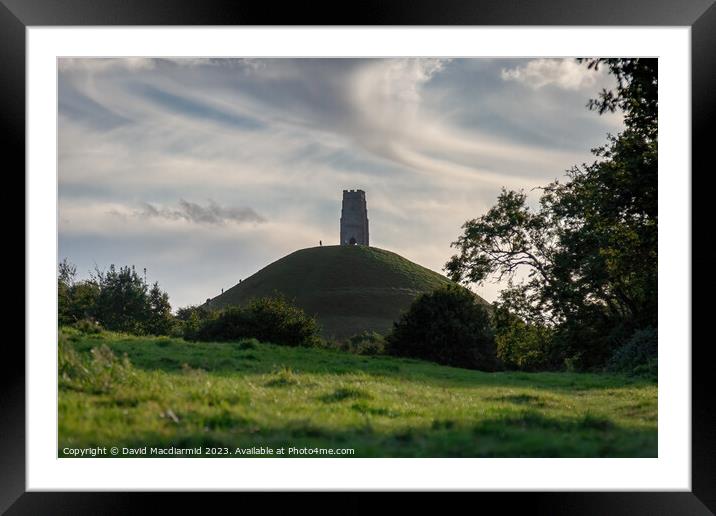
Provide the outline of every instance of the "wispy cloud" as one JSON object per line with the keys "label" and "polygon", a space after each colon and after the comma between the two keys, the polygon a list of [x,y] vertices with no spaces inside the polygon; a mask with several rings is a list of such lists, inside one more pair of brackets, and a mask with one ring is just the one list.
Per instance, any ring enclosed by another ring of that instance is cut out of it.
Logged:
{"label": "wispy cloud", "polygon": [[[452,251],[449,246],[465,220],[478,216],[491,206],[502,187],[529,189],[559,177],[572,165],[590,159],[589,149],[602,142],[605,132],[619,130],[620,120],[590,114],[583,105],[605,82],[575,79],[579,66],[570,59],[539,67],[534,60],[409,59],[84,59],[59,61],[59,173],[60,253],[82,267],[98,262],[133,263],[161,273],[175,306],[198,302],[215,293],[206,291],[212,275],[223,288],[299,247],[337,243],[342,189],[359,187],[367,191],[372,243],[395,251],[439,272]],[[498,287],[489,286],[481,293],[492,299]],[[560,70],[574,77],[559,79]],[[555,87],[546,87],[547,76]]]}
{"label": "wispy cloud", "polygon": [[590,88],[607,75],[602,67],[598,70],[590,69],[574,60],[564,59],[533,59],[524,65],[511,68],[503,68],[501,72],[502,79],[506,81],[516,81],[536,89],[551,85],[567,90],[578,90]]}
{"label": "wispy cloud", "polygon": [[105,72],[114,70],[127,71],[149,70],[154,68],[157,60],[151,58],[137,57],[129,57],[125,58],[58,58],[57,64],[59,72],[83,72],[94,73]]}
{"label": "wispy cloud", "polygon": [[144,218],[151,218],[155,217],[176,220],[182,219],[192,223],[201,224],[210,224],[243,223],[247,222],[254,223],[266,222],[265,218],[256,213],[253,209],[245,207],[223,207],[211,199],[206,206],[180,199],[178,208],[159,207],[146,202],[141,203],[141,209],[135,214]]}
{"label": "wispy cloud", "polygon": [[205,120],[233,127],[238,129],[255,130],[263,127],[262,123],[253,118],[232,113],[229,109],[216,107],[204,102],[180,95],[145,84],[133,88],[136,93],[174,113],[201,120]]}

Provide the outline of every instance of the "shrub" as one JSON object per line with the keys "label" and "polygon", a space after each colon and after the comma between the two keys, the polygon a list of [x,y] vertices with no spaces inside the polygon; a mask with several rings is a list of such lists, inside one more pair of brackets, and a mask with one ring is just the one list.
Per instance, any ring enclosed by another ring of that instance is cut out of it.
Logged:
{"label": "shrub", "polygon": [[497,306],[494,312],[494,322],[497,358],[505,368],[530,371],[557,369],[561,366],[562,361],[553,344],[552,331],[547,327],[534,324],[528,324],[502,307]]}
{"label": "shrub", "polygon": [[611,371],[625,373],[632,375],[641,375],[645,376],[656,377],[658,372],[658,333],[656,328],[648,327],[643,329],[635,331],[631,337],[623,346],[616,350],[609,361],[607,368]]}
{"label": "shrub", "polygon": [[88,319],[82,319],[76,322],[73,327],[85,334],[99,334],[102,330],[102,326],[96,321],[86,318]]}
{"label": "shrub", "polygon": [[257,349],[259,345],[258,340],[254,338],[248,338],[250,339],[245,339],[235,343],[235,348],[241,350],[250,350]]}
{"label": "shrub", "polygon": [[89,354],[81,353],[75,350],[66,340],[66,335],[61,334],[58,349],[58,362],[59,384],[60,388],[70,389],[87,392],[93,394],[101,394],[110,392],[116,385],[131,383],[136,379],[134,370],[126,355],[122,358],[117,358],[106,345],[96,348],[92,348]]}
{"label": "shrub", "polygon": [[496,366],[496,354],[494,336],[490,326],[489,315],[485,307],[479,304],[473,294],[463,287],[450,285],[418,297],[399,321],[395,322],[391,333],[386,339],[388,354],[398,356],[424,359],[447,365],[484,370],[494,370]]}
{"label": "shrub", "polygon": [[292,305],[282,298],[261,298],[252,301],[245,307],[230,307],[219,312],[209,313],[204,319],[197,313],[193,314],[189,321],[185,321],[185,338],[190,340],[211,341],[227,341],[254,338],[261,341],[290,346],[313,346],[317,344],[319,327],[315,319],[307,315],[300,309]]}
{"label": "shrub", "polygon": [[345,346],[345,342],[337,340],[330,338],[323,338],[323,337],[319,339],[314,347],[321,348],[319,349],[336,350],[344,351],[346,350]]}
{"label": "shrub", "polygon": [[625,344],[633,333],[635,329],[631,321],[609,314],[605,307],[595,305],[582,308],[576,311],[567,319],[555,327],[553,334],[553,346],[555,350],[560,350],[564,363],[569,362],[575,371],[603,371],[614,352]]}
{"label": "shrub", "polygon": [[179,308],[177,311],[176,318],[181,321],[187,321],[193,318],[198,319],[202,319],[207,318],[210,314],[210,310],[204,306],[198,305],[190,305],[190,306]]}
{"label": "shrub", "polygon": [[383,354],[385,351],[385,339],[380,333],[365,331],[351,337],[346,341],[337,346],[341,350],[360,355],[374,355]]}
{"label": "shrub", "polygon": [[179,338],[184,337],[185,331],[185,323],[179,320],[175,319],[173,324],[170,329],[167,335],[174,338]]}
{"label": "shrub", "polygon": [[216,317],[216,313],[210,311],[206,308],[201,306],[190,306],[178,309],[176,318],[178,322],[177,326],[180,330],[182,336],[187,340],[200,340],[200,330],[207,319]]}

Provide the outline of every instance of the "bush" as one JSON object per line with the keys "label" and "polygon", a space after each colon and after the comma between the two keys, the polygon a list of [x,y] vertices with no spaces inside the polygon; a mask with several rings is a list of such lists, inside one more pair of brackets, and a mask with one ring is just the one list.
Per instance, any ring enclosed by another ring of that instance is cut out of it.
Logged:
{"label": "bush", "polygon": [[199,340],[199,331],[204,321],[217,315],[204,307],[193,305],[178,309],[176,317],[177,320],[176,331],[187,340]]}
{"label": "bush", "polygon": [[603,307],[597,306],[588,306],[575,311],[570,317],[554,327],[552,339],[553,348],[561,353],[561,361],[567,370],[577,372],[595,372],[602,371],[613,352],[624,342],[624,322],[609,315]]}
{"label": "bush", "polygon": [[365,331],[361,333],[353,336],[340,345],[339,349],[360,355],[374,355],[383,354],[385,351],[385,340],[383,336],[376,332],[371,332]]}
{"label": "bush", "polygon": [[231,307],[219,312],[209,313],[202,319],[202,314],[195,312],[185,323],[184,337],[189,340],[212,341],[227,341],[254,338],[261,341],[290,346],[315,346],[319,340],[318,334],[319,330],[318,324],[314,318],[307,315],[300,309],[292,305],[282,298],[262,298],[251,301],[246,307]]}
{"label": "bush", "polygon": [[84,334],[99,334],[102,330],[102,326],[97,322],[91,319],[81,319],[72,326]]}
{"label": "bush", "polygon": [[418,358],[458,367],[486,370],[494,370],[496,366],[496,354],[494,336],[490,326],[489,315],[486,308],[478,303],[474,295],[463,287],[451,285],[418,297],[399,321],[395,322],[391,333],[386,339],[387,353],[396,356]]}
{"label": "bush", "polygon": [[167,335],[169,337],[175,338],[179,338],[184,337],[185,331],[185,323],[176,319],[175,319],[173,324],[170,329]]}
{"label": "bush", "polygon": [[184,322],[193,319],[197,320],[207,318],[211,313],[209,309],[204,306],[198,305],[190,305],[190,306],[179,308],[177,311],[176,318],[180,321]]}
{"label": "bush", "polygon": [[656,377],[658,372],[658,333],[656,328],[648,327],[633,333],[631,337],[623,346],[616,350],[609,361],[607,368],[611,371],[625,373],[632,375],[638,375]]}
{"label": "bush", "polygon": [[497,358],[505,368],[529,371],[552,370],[560,368],[563,361],[553,345],[552,332],[549,328],[533,324],[529,324],[512,314],[502,307],[496,307],[494,313],[494,321]]}
{"label": "bush", "polygon": [[58,363],[59,387],[96,394],[102,394],[110,392],[116,385],[133,383],[137,379],[134,370],[126,355],[122,358],[117,358],[109,348],[104,345],[100,347],[91,349],[89,355],[76,351],[67,341],[67,336],[61,333],[58,348]]}

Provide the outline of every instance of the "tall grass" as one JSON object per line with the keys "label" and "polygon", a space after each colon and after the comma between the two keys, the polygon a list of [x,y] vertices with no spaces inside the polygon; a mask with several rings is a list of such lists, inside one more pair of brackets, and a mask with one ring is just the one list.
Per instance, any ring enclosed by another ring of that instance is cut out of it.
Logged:
{"label": "tall grass", "polygon": [[59,364],[59,447],[124,446],[224,446],[229,448],[259,446],[308,446],[354,448],[356,457],[654,457],[657,453],[657,386],[653,381],[619,375],[567,373],[489,373],[441,366],[419,360],[359,355],[335,350],[279,346],[250,340],[221,343],[188,342],[177,338],[137,337],[115,333],[83,334],[74,328],[60,331]]}

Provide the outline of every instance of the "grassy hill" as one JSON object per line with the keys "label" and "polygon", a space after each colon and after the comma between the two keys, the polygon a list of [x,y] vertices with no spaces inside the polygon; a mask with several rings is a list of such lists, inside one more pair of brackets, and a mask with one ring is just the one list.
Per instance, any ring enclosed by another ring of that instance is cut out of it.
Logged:
{"label": "grassy hill", "polygon": [[[441,366],[421,361],[380,356],[365,357],[332,350],[283,347],[249,340],[235,343],[189,343],[181,339],[136,337],[110,333],[87,335],[65,328],[60,330],[59,413],[59,456],[71,455],[64,448],[108,447],[144,448],[152,456],[151,447],[217,447],[224,457],[242,456],[252,447],[352,449],[354,457],[657,457],[657,384],[652,382],[618,376],[570,373],[488,373]],[[287,451],[286,457],[306,456]]]}
{"label": "grassy hill", "polygon": [[253,298],[274,295],[278,292],[283,294],[308,313],[317,317],[323,329],[323,336],[340,338],[350,336],[365,330],[386,332],[420,292],[428,292],[451,282],[446,277],[386,250],[363,246],[325,246],[303,249],[292,253],[267,266],[210,301],[207,305],[211,308],[221,308],[231,305],[241,305]]}

